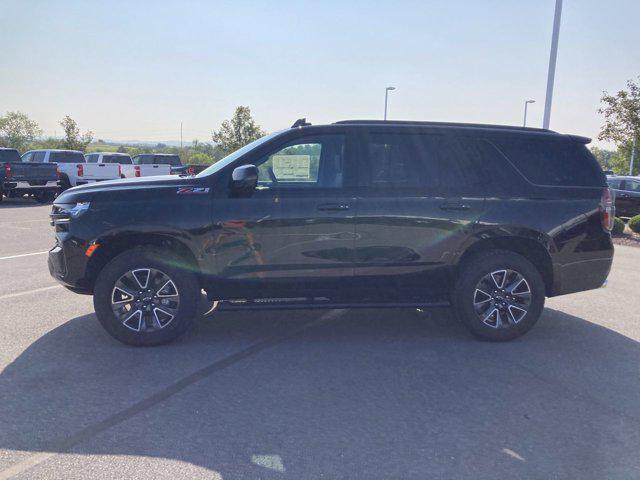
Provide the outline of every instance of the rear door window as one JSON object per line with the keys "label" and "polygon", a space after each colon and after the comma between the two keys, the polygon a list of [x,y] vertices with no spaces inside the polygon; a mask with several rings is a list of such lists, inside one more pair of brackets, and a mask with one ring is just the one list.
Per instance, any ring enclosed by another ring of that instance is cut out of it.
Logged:
{"label": "rear door window", "polygon": [[575,186],[598,187],[605,186],[605,177],[597,161],[584,145],[575,142],[551,139],[525,138],[508,138],[495,141],[496,145],[524,177],[534,184],[550,186]]}
{"label": "rear door window", "polygon": [[408,133],[383,133],[371,132],[367,137],[364,144],[364,161],[362,166],[359,170],[359,185],[376,190],[423,190],[437,185],[437,174],[433,159],[434,153],[432,147],[420,134]]}

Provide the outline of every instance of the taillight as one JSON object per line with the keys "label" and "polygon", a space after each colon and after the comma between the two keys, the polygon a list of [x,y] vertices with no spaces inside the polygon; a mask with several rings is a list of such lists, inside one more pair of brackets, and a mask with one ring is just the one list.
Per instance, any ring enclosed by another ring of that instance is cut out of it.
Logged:
{"label": "taillight", "polygon": [[603,228],[609,231],[613,228],[615,216],[615,209],[613,191],[609,188],[605,188],[602,193],[600,205],[601,215],[601,220]]}
{"label": "taillight", "polygon": [[135,173],[135,177],[141,177],[140,166],[136,165],[134,168]]}
{"label": "taillight", "polygon": [[195,172],[195,171],[194,167],[188,167],[187,172],[187,173],[189,176],[193,176]]}
{"label": "taillight", "polygon": [[11,165],[7,163],[7,164],[4,165],[4,175],[6,179],[8,179],[10,178],[12,174],[11,169]]}
{"label": "taillight", "polygon": [[82,177],[84,174],[84,169],[83,164],[77,164],[77,175],[78,177]]}
{"label": "taillight", "polygon": [[122,165],[118,164],[118,177],[121,177],[122,175],[122,171],[121,166]]}
{"label": "taillight", "polygon": [[59,166],[56,165],[56,174],[57,178],[60,178],[60,171]]}

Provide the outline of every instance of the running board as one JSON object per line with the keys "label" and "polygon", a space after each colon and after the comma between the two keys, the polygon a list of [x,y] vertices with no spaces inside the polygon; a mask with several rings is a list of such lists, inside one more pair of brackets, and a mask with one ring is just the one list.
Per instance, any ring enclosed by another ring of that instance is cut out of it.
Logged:
{"label": "running board", "polygon": [[450,302],[446,300],[442,300],[403,302],[367,303],[363,302],[349,303],[339,303],[328,301],[318,301],[318,299],[283,299],[271,298],[269,299],[243,300],[224,300],[219,302],[216,310],[221,311],[256,310],[280,310],[303,309],[346,309],[365,308],[369,309],[374,308],[445,308],[450,306]]}

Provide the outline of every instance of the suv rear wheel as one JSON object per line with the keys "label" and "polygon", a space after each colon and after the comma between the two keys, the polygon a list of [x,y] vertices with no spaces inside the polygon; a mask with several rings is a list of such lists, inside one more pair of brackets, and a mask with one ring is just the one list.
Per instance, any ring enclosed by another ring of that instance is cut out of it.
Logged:
{"label": "suv rear wheel", "polygon": [[539,318],[543,310],[545,298],[544,284],[541,275],[534,265],[525,258],[513,252],[500,250],[493,250],[478,255],[463,265],[453,292],[453,307],[457,317],[473,334],[485,340],[498,341],[510,340],[522,335],[532,328]]}
{"label": "suv rear wheel", "polygon": [[109,262],[102,270],[97,279],[94,290],[94,306],[98,319],[107,332],[119,341],[131,345],[156,345],[168,343],[184,333],[192,324],[196,315],[200,291],[196,276],[179,267],[184,263],[168,251],[151,246],[136,248],[122,253]]}

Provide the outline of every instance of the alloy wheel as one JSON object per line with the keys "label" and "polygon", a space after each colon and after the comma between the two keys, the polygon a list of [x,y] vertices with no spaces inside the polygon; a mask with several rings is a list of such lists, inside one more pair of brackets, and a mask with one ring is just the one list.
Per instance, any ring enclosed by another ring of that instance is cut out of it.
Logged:
{"label": "alloy wheel", "polygon": [[152,268],[140,268],[124,273],[115,283],[111,297],[111,307],[114,314],[124,326],[136,332],[148,332],[162,329],[168,326],[177,314],[180,303],[180,295],[174,282],[165,272]]}
{"label": "alloy wheel", "polygon": [[527,314],[531,306],[532,295],[530,285],[522,274],[514,270],[508,269],[494,271],[482,277],[478,283],[474,292],[473,304],[475,313],[484,324],[494,329],[508,328],[519,323]]}

